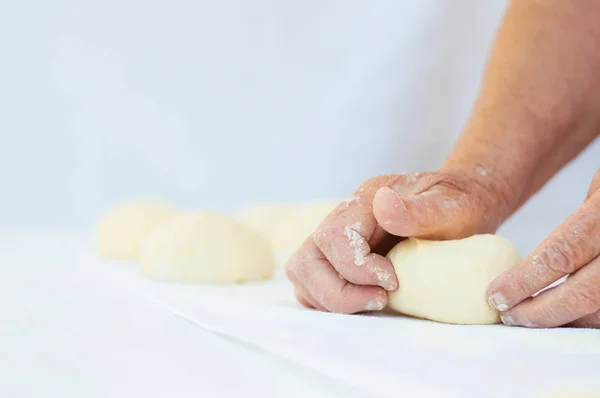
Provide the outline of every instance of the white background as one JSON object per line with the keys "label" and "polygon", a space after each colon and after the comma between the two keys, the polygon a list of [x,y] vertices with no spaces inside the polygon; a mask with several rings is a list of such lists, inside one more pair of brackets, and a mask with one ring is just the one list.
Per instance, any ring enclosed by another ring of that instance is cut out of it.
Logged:
{"label": "white background", "polygon": [[[3,0],[0,9],[0,224],[7,227],[58,225],[90,226],[113,203],[140,197],[158,197],[183,208],[214,208],[227,211],[250,202],[312,199],[346,196],[364,179],[377,174],[436,169],[450,149],[470,110],[490,43],[504,7],[504,1],[426,1],[416,2],[340,0],[300,1],[257,0],[253,1],[130,0],[82,1]],[[581,202],[598,162],[598,147],[545,192],[545,199],[529,208],[555,225]]]}

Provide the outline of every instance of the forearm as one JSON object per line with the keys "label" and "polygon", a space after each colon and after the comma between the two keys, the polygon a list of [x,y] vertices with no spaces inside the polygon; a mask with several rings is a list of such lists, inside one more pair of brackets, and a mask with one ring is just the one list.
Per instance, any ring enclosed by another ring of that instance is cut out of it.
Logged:
{"label": "forearm", "polygon": [[467,172],[489,183],[503,201],[502,217],[507,217],[540,188],[558,170],[574,157],[597,136],[600,126],[600,3],[592,0],[567,1],[561,0],[513,0],[509,7],[497,36],[472,115],[454,150],[444,164],[443,171]]}

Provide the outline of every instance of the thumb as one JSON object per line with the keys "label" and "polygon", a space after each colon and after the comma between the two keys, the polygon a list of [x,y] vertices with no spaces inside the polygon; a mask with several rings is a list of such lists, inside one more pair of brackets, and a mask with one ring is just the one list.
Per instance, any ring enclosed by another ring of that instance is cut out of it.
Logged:
{"label": "thumb", "polygon": [[599,191],[600,191],[600,168],[596,173],[593,179],[588,192],[587,194],[587,198],[589,198],[594,194]]}
{"label": "thumb", "polygon": [[378,190],[373,200],[373,213],[379,225],[390,234],[403,237],[417,237],[439,239],[457,239],[469,236],[479,231],[485,211],[481,211],[481,201],[477,200],[470,194],[441,185],[435,185],[426,191],[416,194],[400,195],[394,187],[384,187]]}

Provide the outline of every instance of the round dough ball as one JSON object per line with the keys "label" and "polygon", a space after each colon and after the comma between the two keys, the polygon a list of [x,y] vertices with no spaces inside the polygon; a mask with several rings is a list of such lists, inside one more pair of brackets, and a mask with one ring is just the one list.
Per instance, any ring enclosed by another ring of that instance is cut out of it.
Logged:
{"label": "round dough ball", "polygon": [[129,262],[139,262],[140,250],[143,242],[155,228],[178,213],[175,209],[165,204],[152,202],[133,202],[120,205],[110,210],[100,221],[97,228],[97,246],[98,254],[102,259]]}
{"label": "round dough ball", "polygon": [[278,224],[292,213],[297,205],[290,203],[282,203],[280,204],[261,204],[248,206],[244,208],[238,213],[237,218],[243,223],[253,228],[262,234],[264,238],[270,241],[272,230],[277,228]]}
{"label": "round dough ball", "polygon": [[229,217],[211,212],[196,212],[175,217],[164,224],[148,237],[142,248],[141,257],[142,272],[154,279],[195,283],[229,284],[267,279],[272,276],[275,266],[272,251],[268,244],[257,231]]}
{"label": "round dough ball", "polygon": [[389,294],[389,307],[403,314],[445,323],[458,324],[491,324],[500,322],[498,314],[486,301],[486,291],[491,281],[512,266],[521,262],[521,257],[514,246],[504,238],[494,235],[476,235],[465,239],[444,241],[433,241],[410,238],[399,243],[387,255],[393,264],[399,281],[399,289]]}
{"label": "round dough ball", "polygon": [[293,212],[273,226],[269,232],[269,240],[277,257],[279,263],[285,263],[314,231],[321,223],[343,200],[329,200],[329,201],[310,203],[306,203],[296,206]]}

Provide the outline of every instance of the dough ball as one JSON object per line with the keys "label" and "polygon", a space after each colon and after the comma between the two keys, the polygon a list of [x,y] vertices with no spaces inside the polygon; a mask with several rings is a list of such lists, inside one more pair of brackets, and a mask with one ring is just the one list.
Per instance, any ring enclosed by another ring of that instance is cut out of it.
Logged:
{"label": "dough ball", "polygon": [[328,215],[343,201],[341,200],[330,200],[322,202],[308,203],[297,205],[293,212],[281,220],[270,230],[269,239],[275,253],[280,264],[284,264],[315,230]]}
{"label": "dough ball", "polygon": [[151,234],[144,243],[141,254],[142,273],[154,279],[195,283],[229,284],[250,281],[262,280],[271,277],[275,267],[272,251],[268,244],[257,231],[229,217],[211,212],[197,212],[182,215],[172,218]]}
{"label": "dough ball", "polygon": [[274,229],[278,228],[278,224],[292,213],[297,205],[290,203],[282,203],[280,204],[264,204],[252,205],[244,208],[238,213],[237,218],[239,220],[243,223],[253,228],[262,234],[264,238],[270,241],[270,237]]}
{"label": "dough ball", "polygon": [[100,221],[97,228],[97,246],[98,254],[102,259],[129,262],[135,262],[139,261],[141,245],[146,238],[156,227],[177,214],[176,210],[166,204],[150,202],[133,202],[120,205],[110,210]]}
{"label": "dough ball", "polygon": [[500,322],[498,313],[488,305],[485,294],[490,282],[510,267],[520,262],[521,258],[514,246],[504,238],[494,235],[476,235],[462,240],[433,241],[410,238],[397,244],[387,256],[393,264],[399,280],[399,290],[389,293],[389,307],[401,313],[438,322],[457,324],[491,324]]}
{"label": "dough ball", "polygon": [[321,222],[343,201],[332,199],[320,202],[298,203],[263,204],[246,207],[239,212],[237,218],[245,224],[250,226],[261,233],[271,246],[275,254],[278,264],[283,265],[302,244],[307,237],[311,235]]}

